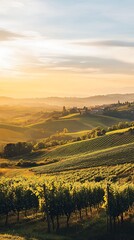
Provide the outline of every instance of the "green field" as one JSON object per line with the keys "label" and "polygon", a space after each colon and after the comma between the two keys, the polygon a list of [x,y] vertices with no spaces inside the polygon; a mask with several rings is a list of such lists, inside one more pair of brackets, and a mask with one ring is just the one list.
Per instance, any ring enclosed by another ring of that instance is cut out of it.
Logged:
{"label": "green field", "polygon": [[[90,115],[86,116],[78,114],[71,114],[65,117],[61,117],[58,119],[48,118],[44,117],[44,122],[42,119],[42,114],[41,117],[41,122],[39,117],[38,122],[38,123],[29,124],[24,122],[23,127],[18,121],[18,125],[12,124],[12,120],[11,123],[9,123],[3,124],[5,123],[0,123],[0,146],[2,146],[7,143],[13,142],[26,141],[33,141],[43,139],[59,132],[57,131],[62,132],[64,128],[68,128],[68,132],[64,138],[64,139],[68,140],[74,138],[83,136],[85,134],[92,129],[99,126],[105,128],[106,128],[114,124],[116,124],[123,120],[124,119],[120,119],[101,115]],[[37,118],[37,113],[36,116]]]}
{"label": "green field", "polygon": [[71,114],[63,118],[64,117],[62,117],[56,120],[54,119],[50,119],[46,121],[36,124],[35,124],[28,126],[32,129],[37,129],[40,131],[43,130],[44,132],[44,136],[48,136],[57,132],[57,131],[61,131],[65,128],[67,128],[69,132],[73,132],[72,133],[86,130],[90,130],[94,128],[99,126],[105,128],[106,128],[114,124],[116,124],[120,122],[121,121],[126,121],[126,119],[120,119],[106,116],[100,115],[91,115],[86,116],[78,114]]}
{"label": "green field", "polygon": [[48,172],[52,172],[63,171],[71,169],[80,169],[84,168],[108,165],[113,165],[125,163],[134,163],[134,135],[128,132],[124,133],[120,133],[107,135],[93,139],[67,144],[63,146],[57,147],[43,154],[43,151],[39,159],[47,164],[44,166],[40,167],[35,171]]}

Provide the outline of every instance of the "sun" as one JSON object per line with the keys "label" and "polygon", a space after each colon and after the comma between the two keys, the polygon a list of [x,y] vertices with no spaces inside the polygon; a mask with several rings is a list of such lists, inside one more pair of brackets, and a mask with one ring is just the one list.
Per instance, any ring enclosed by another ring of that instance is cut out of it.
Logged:
{"label": "sun", "polygon": [[15,56],[13,50],[13,49],[2,46],[0,46],[0,71],[3,72],[13,69],[15,64]]}

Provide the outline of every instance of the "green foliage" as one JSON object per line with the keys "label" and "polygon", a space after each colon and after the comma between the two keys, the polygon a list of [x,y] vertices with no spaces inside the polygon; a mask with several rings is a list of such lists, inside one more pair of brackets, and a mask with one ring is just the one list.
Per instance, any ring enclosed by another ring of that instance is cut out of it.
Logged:
{"label": "green foliage", "polygon": [[44,149],[46,146],[44,142],[38,142],[35,146],[34,144],[34,149],[37,150]]}
{"label": "green foliage", "polygon": [[134,122],[119,122],[118,124],[110,126],[108,129],[108,131],[112,131],[122,129],[129,128],[134,126]]}
{"label": "green foliage", "polygon": [[[70,183],[71,182],[66,183],[63,179],[59,181],[54,181],[51,177],[48,181],[45,176],[40,178],[36,177],[30,179],[20,178],[8,179],[2,178],[0,181],[0,215],[6,215],[6,225],[8,222],[8,215],[13,212],[17,214],[17,219],[19,222],[19,216],[20,212],[25,212],[25,216],[27,214],[27,210],[36,209],[36,210],[41,209],[45,214],[46,219],[48,226],[48,230],[55,229],[55,225],[57,230],[60,228],[60,217],[66,217],[66,223],[68,228],[70,218],[73,213],[79,212],[80,218],[84,217],[83,216],[83,212],[85,212],[87,216],[88,211],[92,211],[93,208],[97,210],[102,206],[106,208],[108,215],[114,219],[121,215],[125,212],[132,208],[134,201],[134,190],[133,186],[126,187],[120,188],[113,190],[113,186],[109,188],[107,198],[106,197],[105,192],[105,187],[95,183],[91,183],[87,182],[83,183],[76,182]],[[105,204],[106,199],[107,199],[107,204]]]}
{"label": "green foliage", "polygon": [[6,157],[13,157],[18,156],[24,154],[30,153],[32,151],[33,147],[31,143],[25,142],[20,142],[16,143],[11,143],[7,144],[4,148],[3,155]]}
{"label": "green foliage", "polygon": [[133,120],[133,117],[134,103],[132,102],[133,103],[127,102],[124,103],[112,104],[104,109],[104,115],[109,116],[115,117],[118,118],[122,118],[126,119]]}
{"label": "green foliage", "polygon": [[106,134],[106,130],[99,127],[92,129],[90,132],[83,136],[83,140],[88,139],[94,138],[105,135]]}
{"label": "green foliage", "polygon": [[131,186],[124,189],[114,189],[108,186],[107,189],[107,209],[108,215],[114,219],[115,221],[120,215],[123,222],[123,213],[129,210],[132,206],[134,202],[134,188]]}
{"label": "green foliage", "polygon": [[38,208],[39,204],[38,197],[34,192],[32,188],[32,191],[28,186],[22,185],[20,181],[13,179],[15,180],[10,179],[4,180],[6,179],[2,179],[0,183],[0,214],[2,214],[6,215],[6,219],[5,224],[9,223],[8,222],[8,217],[9,213],[14,212],[18,213],[17,214],[17,221],[19,221],[19,217],[20,211],[36,208]]}

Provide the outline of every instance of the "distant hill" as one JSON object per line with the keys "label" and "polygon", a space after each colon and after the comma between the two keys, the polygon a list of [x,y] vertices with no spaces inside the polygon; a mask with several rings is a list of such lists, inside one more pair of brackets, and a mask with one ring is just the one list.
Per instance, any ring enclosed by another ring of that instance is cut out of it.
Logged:
{"label": "distant hill", "polygon": [[122,102],[127,102],[125,101],[133,102],[134,100],[134,93],[130,93],[132,94],[115,94],[101,95],[88,97],[84,98],[74,97],[67,97],[63,98],[61,97],[35,98],[30,98],[18,99],[6,97],[0,97],[0,105],[19,105],[26,106],[43,107],[47,109],[57,110],[63,106],[64,105],[67,107],[71,107],[75,106],[80,107],[87,106],[91,106],[98,105],[115,103],[119,101]]}
{"label": "distant hill", "polygon": [[134,93],[130,94],[115,94],[103,95],[99,95],[83,98],[68,98],[70,97],[64,98],[60,98],[56,97],[46,98],[45,101],[51,105],[55,104],[55,105],[59,106],[63,106],[64,105],[68,107],[77,106],[77,107],[90,106],[99,105],[108,104],[117,103],[118,101],[123,102],[130,101],[128,102],[133,102],[134,100]]}

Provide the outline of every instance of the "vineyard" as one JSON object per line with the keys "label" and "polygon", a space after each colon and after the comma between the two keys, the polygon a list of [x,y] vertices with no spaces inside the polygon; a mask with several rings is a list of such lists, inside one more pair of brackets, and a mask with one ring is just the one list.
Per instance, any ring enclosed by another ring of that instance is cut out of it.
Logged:
{"label": "vineyard", "polygon": [[[38,168],[37,172],[38,171],[45,172],[43,173],[50,172],[63,171],[67,169],[83,168],[99,166],[106,165],[113,165],[120,164],[128,162],[129,163],[133,162],[133,155],[134,151],[133,149],[134,135],[129,132],[125,132],[127,133],[122,133],[112,134],[100,137],[94,139],[88,140],[72,143],[57,147],[51,151],[45,152],[41,155],[39,159],[34,159],[37,161],[43,161],[47,164],[45,166]],[[47,165],[50,161],[51,165]]]}
{"label": "vineyard", "polygon": [[[133,143],[134,141],[134,135],[127,132],[123,134],[122,133],[112,134],[104,136],[89,140],[82,141],[74,143],[68,144],[64,146],[57,147],[56,149],[49,153],[48,152],[48,157],[61,157],[72,156],[79,153],[91,152],[89,153],[95,152],[101,150],[123,145]],[[46,156],[47,158],[47,155]]]}
{"label": "vineyard", "polygon": [[16,215],[16,221],[19,222],[20,218],[20,214],[24,213],[25,218],[29,214],[29,210],[34,211],[42,214],[42,221],[46,221],[47,225],[46,231],[50,232],[53,231],[58,231],[63,218],[66,218],[66,226],[68,229],[69,225],[70,219],[73,215],[78,214],[79,216],[79,220],[82,220],[84,214],[86,216],[99,213],[100,209],[103,209],[107,216],[107,226],[110,230],[118,223],[123,223],[124,218],[124,214],[127,214],[133,211],[134,197],[134,185],[127,186],[107,185],[109,184],[103,186],[99,184],[86,182],[85,183],[75,182],[71,183],[63,181],[52,181],[51,177],[50,180],[45,180],[45,178],[39,178],[35,177],[34,179],[19,178],[9,179],[2,178],[0,182],[0,221],[2,225],[3,216],[5,219],[5,225],[10,224],[10,218],[12,218],[12,215]]}
{"label": "vineyard", "polygon": [[[103,149],[99,151],[93,152],[94,153],[86,152],[82,154],[81,153],[70,156],[65,156],[58,158],[53,158],[53,162],[51,163],[51,158],[43,159],[46,161],[46,165],[32,169],[37,173],[52,173],[65,171],[72,170],[88,168],[92,167],[107,166],[114,166],[118,164],[132,163],[133,165],[134,157],[134,143],[130,143],[132,144],[127,144],[119,146],[112,148]],[[50,161],[51,164],[49,164]]]}
{"label": "vineyard", "polygon": [[[44,176],[47,178],[48,178],[52,177],[53,181],[56,181],[57,179],[57,174],[58,176],[58,180],[61,181],[64,179],[64,181],[68,182],[72,181],[73,182],[80,182],[82,183],[86,181],[93,182],[102,182],[105,184],[109,181],[116,182],[120,184],[128,183],[126,184],[134,183],[134,164],[130,163],[125,163],[127,164],[120,164],[113,166],[103,166],[87,168],[72,170],[65,171],[54,173],[49,173]],[[41,172],[40,170],[38,175],[40,175],[42,176]]]}

